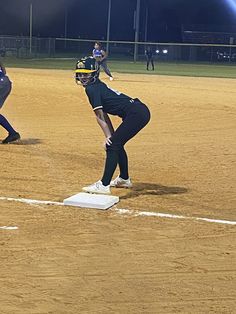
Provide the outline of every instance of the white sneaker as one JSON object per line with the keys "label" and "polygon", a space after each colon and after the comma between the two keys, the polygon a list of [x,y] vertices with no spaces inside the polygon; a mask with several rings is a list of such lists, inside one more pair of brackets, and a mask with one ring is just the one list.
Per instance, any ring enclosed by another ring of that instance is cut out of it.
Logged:
{"label": "white sneaker", "polygon": [[113,81],[115,79],[112,77],[110,77],[110,81]]}
{"label": "white sneaker", "polygon": [[126,180],[121,178],[121,177],[118,176],[118,177],[111,181],[110,184],[111,187],[126,188],[132,188],[132,186],[133,186],[130,178],[126,179]]}
{"label": "white sneaker", "polygon": [[111,194],[110,190],[110,186],[108,185],[109,186],[105,186],[101,183],[103,182],[99,180],[100,181],[98,181],[93,184],[86,187],[83,187],[82,190],[89,193],[102,194]]}

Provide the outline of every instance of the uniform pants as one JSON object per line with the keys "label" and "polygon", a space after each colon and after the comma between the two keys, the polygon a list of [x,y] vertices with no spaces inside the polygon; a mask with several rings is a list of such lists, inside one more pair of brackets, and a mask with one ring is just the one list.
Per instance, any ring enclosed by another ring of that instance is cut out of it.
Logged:
{"label": "uniform pants", "polygon": [[108,61],[104,60],[100,63],[100,67],[102,67],[105,73],[110,77],[112,77],[112,75],[108,67],[107,62]]}
{"label": "uniform pants", "polygon": [[150,62],[152,66],[152,70],[154,70],[154,63],[153,58],[147,58],[147,69],[148,71],[149,67]]}
{"label": "uniform pants", "polygon": [[[6,76],[2,77],[4,78],[0,78],[0,107],[1,109],[4,103],[11,91],[12,85],[12,84],[8,77]],[[3,128],[7,130],[9,134],[12,134],[17,133],[8,121],[4,116],[0,114],[0,124]]]}
{"label": "uniform pants", "polygon": [[6,99],[10,93],[11,91],[12,86],[11,82],[7,76],[6,76],[2,78],[0,78],[0,108],[2,107]]}
{"label": "uniform pants", "polygon": [[107,145],[106,154],[106,159],[104,173],[101,181],[105,186],[109,185],[118,163],[120,170],[120,177],[124,179],[129,179],[128,166],[128,158],[124,146],[129,140],[137,134],[140,130],[146,126],[150,119],[150,112],[146,105],[142,103],[137,99],[130,105],[131,107],[123,121],[110,138],[112,143],[111,145]]}

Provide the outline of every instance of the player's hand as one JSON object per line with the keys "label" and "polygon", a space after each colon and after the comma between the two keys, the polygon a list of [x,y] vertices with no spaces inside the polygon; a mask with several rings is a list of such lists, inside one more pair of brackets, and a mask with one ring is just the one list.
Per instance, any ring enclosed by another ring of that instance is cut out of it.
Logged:
{"label": "player's hand", "polygon": [[111,139],[109,138],[111,137],[107,137],[104,142],[103,147],[104,145],[104,150],[108,149],[107,148],[108,145],[109,147],[112,143]]}

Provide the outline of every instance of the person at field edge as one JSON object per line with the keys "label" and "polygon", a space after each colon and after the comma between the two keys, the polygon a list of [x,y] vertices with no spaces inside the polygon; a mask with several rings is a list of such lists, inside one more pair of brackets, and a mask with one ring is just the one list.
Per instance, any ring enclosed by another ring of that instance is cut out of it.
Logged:
{"label": "person at field edge", "polygon": [[111,81],[114,79],[107,65],[107,57],[108,57],[107,53],[102,47],[101,43],[99,42],[95,42],[94,48],[92,54],[93,58],[95,58],[99,65],[103,68],[104,72],[108,75]]}
{"label": "person at field edge", "polygon": [[[106,151],[106,157],[105,166],[102,178],[98,181],[91,185],[84,187],[83,191],[91,193],[106,194],[110,194],[110,187],[131,188],[132,184],[128,170],[128,158],[125,150],[124,145],[142,129],[146,126],[150,119],[150,112],[146,105],[141,102],[138,98],[133,98],[110,88],[99,79],[99,66],[95,59],[91,57],[86,57],[79,60],[76,65],[75,76],[77,84],[81,83],[84,88],[90,103],[96,116],[97,121],[105,136],[104,147]],[[119,116],[123,121],[115,131],[108,114]],[[111,180],[116,168],[119,164],[120,175],[113,180]]]}
{"label": "person at field edge", "polygon": [[153,72],[154,70],[154,60],[153,58],[154,54],[150,46],[149,45],[145,51],[146,59],[147,63],[146,65],[146,69],[149,70],[149,65],[151,62]]}
{"label": "person at field edge", "polygon": [[[3,107],[4,103],[11,91],[12,85],[12,84],[8,77],[6,73],[6,69],[0,61],[0,109]],[[1,114],[0,115],[0,125],[8,132],[8,136],[2,141],[2,144],[7,144],[16,141],[20,139],[20,134],[14,129],[6,118]]]}

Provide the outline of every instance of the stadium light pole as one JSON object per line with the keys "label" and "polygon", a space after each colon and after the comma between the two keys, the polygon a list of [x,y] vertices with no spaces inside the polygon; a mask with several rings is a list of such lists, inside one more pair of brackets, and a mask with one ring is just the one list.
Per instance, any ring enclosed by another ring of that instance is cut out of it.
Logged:
{"label": "stadium light pole", "polygon": [[149,13],[148,6],[146,8],[145,25],[145,37],[144,35],[145,39],[144,41],[147,42],[148,27],[148,17]]}
{"label": "stadium light pole", "polygon": [[68,13],[67,4],[65,3],[64,19],[64,40],[65,38],[64,45],[65,50],[67,46],[67,40],[66,42],[67,36],[67,31],[68,17]]}
{"label": "stadium light pole", "polygon": [[111,0],[109,0],[108,7],[108,11],[107,26],[107,39],[106,48],[106,52],[109,53],[109,46],[110,34],[110,30],[111,14]]}
{"label": "stadium light pole", "polygon": [[138,50],[138,44],[137,44],[139,40],[139,29],[140,13],[140,0],[137,0],[136,10],[135,15],[135,38],[134,55],[134,62],[138,61],[137,60]]}
{"label": "stadium light pole", "polygon": [[32,53],[32,36],[33,20],[33,6],[31,2],[30,5],[30,16],[29,35],[30,39],[29,37],[30,40],[29,45],[30,56]]}

